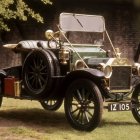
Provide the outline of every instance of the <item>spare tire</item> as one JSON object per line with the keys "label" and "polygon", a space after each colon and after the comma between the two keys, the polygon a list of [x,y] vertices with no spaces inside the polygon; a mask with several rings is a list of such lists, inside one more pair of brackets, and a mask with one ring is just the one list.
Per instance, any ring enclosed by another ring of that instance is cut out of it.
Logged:
{"label": "spare tire", "polygon": [[33,50],[26,58],[23,65],[23,72],[22,70],[23,76],[23,81],[25,88],[26,91],[30,94],[35,97],[41,97],[45,95],[45,97],[48,97],[53,84],[53,80],[52,78],[55,74],[54,69],[54,65],[52,56],[48,52],[47,50],[43,50],[37,49],[38,50]]}
{"label": "spare tire", "polygon": [[54,98],[52,99],[56,99],[58,96],[60,98],[59,92],[61,81],[60,83],[60,78],[58,78],[61,74],[59,60],[58,62],[58,58],[57,58],[55,53],[50,50],[47,50],[50,55],[51,56],[53,60],[54,72],[56,77],[54,78],[53,85],[53,89],[51,91],[49,99]]}
{"label": "spare tire", "polygon": [[53,61],[54,71],[55,76],[60,76],[60,67],[59,62],[56,56],[51,50],[47,50],[47,51],[50,55]]}

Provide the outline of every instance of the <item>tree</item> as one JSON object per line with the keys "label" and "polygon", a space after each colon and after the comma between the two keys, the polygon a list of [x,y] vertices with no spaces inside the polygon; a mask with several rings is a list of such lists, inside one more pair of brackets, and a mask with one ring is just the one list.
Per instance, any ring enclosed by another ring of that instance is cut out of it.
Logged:
{"label": "tree", "polygon": [[[43,19],[40,15],[39,13],[34,12],[34,10],[33,10],[29,7],[25,1],[26,0],[0,0],[0,31],[3,30],[8,31],[10,30],[7,24],[7,20],[8,21],[12,19],[17,19],[25,21],[29,18],[27,17],[31,17],[33,18],[39,22],[43,23]],[[40,0],[42,3],[47,4],[52,4],[50,0]]]}

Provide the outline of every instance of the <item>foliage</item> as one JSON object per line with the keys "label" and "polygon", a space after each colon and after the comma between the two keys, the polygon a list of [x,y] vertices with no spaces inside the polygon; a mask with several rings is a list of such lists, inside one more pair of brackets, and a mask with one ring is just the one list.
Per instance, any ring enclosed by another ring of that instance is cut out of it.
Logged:
{"label": "foliage", "polygon": [[[10,30],[7,24],[5,23],[9,20],[13,19],[17,19],[25,21],[29,18],[27,17],[31,17],[33,18],[39,22],[43,23],[43,19],[40,15],[39,13],[35,13],[34,10],[31,9],[24,0],[0,0],[0,30],[8,30],[6,31]],[[43,4],[48,5],[46,4],[51,4],[50,0],[40,0]]]}

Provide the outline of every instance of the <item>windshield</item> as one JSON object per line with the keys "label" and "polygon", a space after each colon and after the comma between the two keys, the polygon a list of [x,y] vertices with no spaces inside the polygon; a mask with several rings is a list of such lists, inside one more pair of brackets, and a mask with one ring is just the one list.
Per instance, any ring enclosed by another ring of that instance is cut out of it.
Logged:
{"label": "windshield", "polygon": [[59,21],[61,30],[64,31],[71,31],[92,32],[100,32],[100,33],[105,31],[105,22],[103,17],[102,16],[94,15],[86,15],[82,14],[66,13],[61,13],[60,16]]}

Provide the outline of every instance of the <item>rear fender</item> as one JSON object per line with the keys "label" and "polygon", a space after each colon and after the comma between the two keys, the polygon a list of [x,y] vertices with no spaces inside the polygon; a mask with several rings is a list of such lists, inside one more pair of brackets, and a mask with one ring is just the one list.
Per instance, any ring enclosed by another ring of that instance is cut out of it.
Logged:
{"label": "rear fender", "polygon": [[[0,70],[0,96],[2,92],[3,94],[4,88],[4,79],[7,75],[5,71],[4,70]],[[0,100],[0,102],[1,102],[1,101]],[[0,105],[1,105],[1,104],[0,103]]]}
{"label": "rear fender", "polygon": [[0,79],[6,77],[7,74],[6,73],[4,70],[0,70]]}

